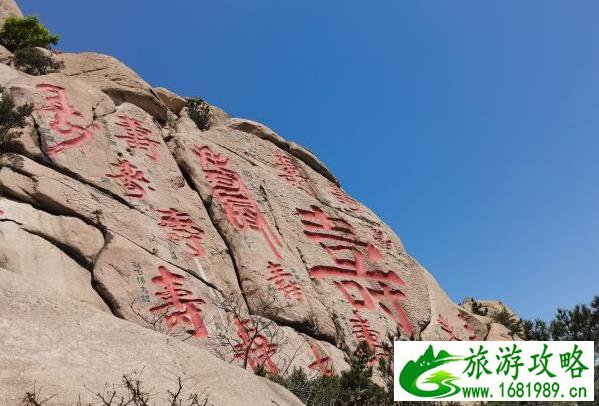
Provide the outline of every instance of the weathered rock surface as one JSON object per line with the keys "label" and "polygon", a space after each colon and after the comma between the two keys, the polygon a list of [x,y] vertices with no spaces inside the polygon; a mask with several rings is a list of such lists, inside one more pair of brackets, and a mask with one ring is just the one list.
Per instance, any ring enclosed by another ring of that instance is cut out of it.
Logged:
{"label": "weathered rock surface", "polygon": [[52,396],[51,404],[75,404],[80,396],[83,402],[99,402],[92,393],[104,391],[104,385],[121,384],[121,375],[142,371],[140,377],[146,390],[150,390],[158,404],[166,401],[167,390],[176,389],[176,378],[181,377],[187,389],[186,394],[195,393],[204,394],[213,405],[302,405],[294,396],[279,386],[219,360],[205,351],[187,344],[175,338],[139,327],[110,315],[96,311],[48,291],[42,286],[31,284],[28,280],[0,269],[0,306],[2,313],[0,320],[0,340],[4,344],[0,356],[0,405],[18,405],[26,392],[41,387],[46,398]]}
{"label": "weathered rock surface", "polygon": [[295,143],[287,141],[273,131],[269,128],[262,124],[251,120],[236,118],[232,118],[223,123],[224,125],[232,129],[241,131],[252,134],[260,138],[271,142],[281,149],[288,152],[292,155],[301,160],[324,177],[337,185],[340,183],[323,163],[315,156],[311,152]]}
{"label": "weathered rock surface", "polygon": [[167,120],[167,108],[153,92],[151,86],[130,69],[115,58],[107,55],[85,52],[87,53],[64,53],[59,55],[58,59],[64,63],[64,68],[60,71],[66,75],[83,81],[109,95],[116,103],[129,102],[142,108],[162,122]]}
{"label": "weathered rock surface", "polygon": [[[10,272],[21,275],[31,281],[59,295],[71,298],[102,311],[110,311],[91,286],[91,273],[74,259],[92,259],[102,247],[102,238],[95,229],[75,219],[58,217],[33,209],[29,205],[13,202],[6,199],[0,199],[0,264],[4,272]],[[80,242],[73,239],[75,232],[84,234]],[[68,256],[66,252],[73,252],[75,257]]]}
{"label": "weathered rock surface", "polygon": [[[380,348],[382,340],[399,325],[406,336],[414,336],[429,322],[430,306],[422,268],[405,254],[397,238],[389,238],[389,232],[373,214],[353,200],[341,200],[336,204],[346,206],[348,214],[327,205],[337,187],[329,182],[324,190],[313,185],[312,179],[321,177],[309,167],[272,143],[248,133],[226,127],[203,132],[177,133],[169,143],[174,155],[205,201],[210,202],[209,210],[212,219],[230,248],[237,267],[243,292],[253,292],[247,299],[250,311],[255,308],[253,300],[266,301],[274,288],[285,309],[277,314],[276,320],[300,328],[312,319],[320,336],[343,348],[354,349],[360,339],[368,341],[374,349]],[[276,284],[275,275],[286,275]]]}
{"label": "weathered rock surface", "polygon": [[346,193],[326,166],[307,149],[286,140],[261,123],[230,117],[219,108],[211,106],[208,131],[200,131],[187,115],[185,99],[163,88],[153,88],[126,66],[110,56],[91,53],[57,55],[66,64],[62,72],[33,77],[0,63],[0,81],[4,97],[12,97],[18,104],[31,103],[35,110],[14,142],[0,147],[0,275],[0,316],[1,336],[8,346],[0,361],[12,367],[0,371],[0,403],[14,401],[34,381],[70,400],[85,386],[118,382],[122,374],[143,368],[146,384],[162,394],[177,373],[209,392],[213,404],[296,404],[296,400],[284,390],[240,370],[264,366],[269,372],[285,374],[299,367],[311,375],[339,373],[348,367],[344,356],[365,340],[379,359],[386,336],[399,331],[404,339],[458,340],[509,339],[501,328],[472,313],[472,307],[454,305],[432,276],[406,252],[398,236],[373,213]]}
{"label": "weathered rock surface", "polygon": [[9,65],[12,62],[13,54],[4,47],[5,46],[0,45],[0,63]]}
{"label": "weathered rock surface", "polygon": [[12,68],[8,66],[3,62],[1,63],[0,64],[0,86],[4,87],[6,83],[7,83],[12,80],[22,76],[29,76]]}
{"label": "weathered rock surface", "polygon": [[184,107],[185,107],[187,103],[186,99],[178,95],[163,87],[159,87],[153,89],[155,93],[159,98],[166,106],[170,110],[175,114],[179,114]]}
{"label": "weathered rock surface", "polygon": [[423,340],[438,341],[448,340],[453,341],[484,340],[488,333],[486,325],[464,308],[453,303],[439,285],[429,273],[425,271],[431,305],[431,321],[433,321],[423,332],[421,337]]}
{"label": "weathered rock surface", "polygon": [[491,323],[489,328],[489,332],[486,339],[489,341],[514,341],[514,337],[512,337],[508,329],[504,325],[497,323]]}
{"label": "weathered rock surface", "polygon": [[216,106],[210,105],[209,119],[208,123],[210,128],[223,125],[231,118],[225,111],[220,108]]}
{"label": "weathered rock surface", "polygon": [[0,0],[0,23],[2,23],[6,18],[10,16],[14,16],[21,17],[22,13],[14,0]]}
{"label": "weathered rock surface", "polygon": [[0,221],[10,221],[20,226],[24,230],[32,234],[40,236],[58,246],[64,247],[79,259],[90,265],[92,264],[96,256],[104,246],[104,239],[100,231],[77,218],[61,216],[55,216],[39,210],[34,209],[31,205],[20,203],[6,199],[0,197]]}
{"label": "weathered rock surface", "polygon": [[506,305],[500,301],[494,300],[476,300],[472,298],[468,297],[462,301],[462,306],[471,312],[475,313],[479,313],[480,316],[484,316],[492,319],[498,315],[503,312],[507,312],[507,314],[515,318],[518,318],[516,314]]}

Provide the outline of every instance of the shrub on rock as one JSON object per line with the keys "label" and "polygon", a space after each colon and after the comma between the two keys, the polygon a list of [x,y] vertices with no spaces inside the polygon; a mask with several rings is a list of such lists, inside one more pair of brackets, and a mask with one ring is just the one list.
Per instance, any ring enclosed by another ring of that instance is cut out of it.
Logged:
{"label": "shrub on rock", "polygon": [[493,316],[493,321],[506,327],[509,331],[512,336],[520,335],[522,331],[522,324],[521,320],[517,319],[509,310],[504,307],[501,311]]}
{"label": "shrub on rock", "polygon": [[52,56],[47,54],[50,51],[43,52],[45,51],[38,48],[29,47],[17,50],[14,54],[14,66],[18,69],[30,75],[42,75],[58,71],[60,69],[64,66],[63,62],[55,60]]}
{"label": "shrub on rock", "polygon": [[197,127],[202,131],[207,130],[210,117],[210,105],[200,98],[195,99],[188,99],[187,107],[188,111],[189,118],[194,121]]}
{"label": "shrub on rock", "polygon": [[0,146],[6,144],[15,138],[18,134],[13,130],[25,127],[25,119],[33,112],[33,107],[31,104],[27,104],[16,107],[13,99],[10,95],[2,93],[0,96]]}

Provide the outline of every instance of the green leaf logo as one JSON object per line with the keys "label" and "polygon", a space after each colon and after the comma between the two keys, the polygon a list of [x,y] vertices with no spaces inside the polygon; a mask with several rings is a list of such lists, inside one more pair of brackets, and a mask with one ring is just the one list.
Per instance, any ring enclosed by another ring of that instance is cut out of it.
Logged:
{"label": "green leaf logo", "polygon": [[424,374],[431,370],[448,363],[463,360],[465,357],[450,355],[447,351],[441,350],[436,357],[431,344],[424,353],[417,361],[409,361],[402,370],[399,377],[399,382],[402,388],[413,395],[421,397],[432,398],[442,398],[454,395],[461,391],[460,387],[453,383],[459,378],[444,370],[438,370],[431,374],[423,383],[435,384],[437,387],[431,390],[422,390],[417,385],[418,379]]}

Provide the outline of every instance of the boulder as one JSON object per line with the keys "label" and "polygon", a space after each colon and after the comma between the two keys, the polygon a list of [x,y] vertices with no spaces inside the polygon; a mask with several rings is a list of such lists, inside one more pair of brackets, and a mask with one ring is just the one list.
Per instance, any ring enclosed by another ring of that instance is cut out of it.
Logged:
{"label": "boulder", "polygon": [[91,265],[97,255],[104,246],[104,239],[101,232],[96,228],[87,224],[78,218],[63,216],[56,216],[34,208],[30,205],[18,202],[0,197],[0,220],[13,222],[26,232],[36,235],[69,252],[79,260]]}
{"label": "boulder", "polygon": [[500,301],[492,300],[476,300],[470,296],[463,299],[461,306],[486,323],[490,323],[496,320],[497,316],[503,312],[507,312],[508,317],[511,317],[517,320],[520,318],[509,307]]}
{"label": "boulder", "polygon": [[152,400],[162,405],[167,399],[167,391],[176,389],[178,377],[182,379],[185,398],[194,392],[209,400],[209,404],[227,406],[252,404],[257,406],[288,405],[302,405],[299,400],[282,387],[220,360],[203,350],[167,336],[138,326],[105,313],[99,312],[47,290],[19,276],[0,270],[0,306],[2,313],[0,320],[0,338],[4,348],[0,355],[0,365],[4,366],[0,372],[0,404],[19,405],[26,392],[41,389],[44,397],[51,397],[52,404],[74,404],[80,399],[82,403],[99,402],[94,394],[116,386],[120,390],[123,374],[129,375],[135,372],[143,387],[153,395]]}
{"label": "boulder", "polygon": [[11,81],[20,77],[29,77],[29,76],[5,64],[0,64],[0,86],[5,87],[7,83]]}
{"label": "boulder", "polygon": [[113,57],[101,54],[88,52],[84,53],[61,53],[57,58],[64,63],[64,67],[60,72],[70,77],[79,79],[109,95],[117,105],[127,101],[138,106],[160,121],[165,123],[167,119],[167,108],[153,92],[151,86],[137,75],[134,71]]}
{"label": "boulder", "polygon": [[[243,300],[235,301],[240,295],[232,295],[222,292],[212,284],[188,274],[183,270],[165,262],[118,236],[113,236],[94,265],[93,276],[96,287],[103,293],[115,314],[142,326],[208,350],[225,361],[242,366],[247,359],[246,368],[254,370],[261,361],[268,371],[274,373],[297,368],[304,369],[306,373],[339,372],[347,368],[342,351],[329,344],[299,334],[291,328],[283,327],[264,317],[251,316]],[[243,352],[255,333],[260,333],[261,346],[266,342],[269,350],[265,352],[258,346],[251,351]],[[198,263],[200,273],[207,277]]]}
{"label": "boulder", "polygon": [[[2,271],[18,274],[33,283],[53,292],[57,295],[69,298],[101,311],[109,312],[108,308],[91,285],[91,273],[68,254],[68,249],[64,250],[62,245],[42,231],[61,231],[51,229],[51,224],[35,224],[35,220],[44,220],[51,216],[42,212],[28,211],[33,217],[30,223],[33,227],[19,223],[20,217],[27,209],[19,211],[19,207],[14,204],[9,204],[5,198],[0,203],[2,210],[0,217],[0,264]],[[39,226],[46,230],[34,230]],[[55,219],[54,224],[61,220]]]}
{"label": "boulder", "polygon": [[228,114],[222,109],[216,106],[210,104],[209,120],[208,122],[209,128],[216,127],[224,125],[230,118]]}
{"label": "boulder", "polygon": [[181,110],[185,107],[187,103],[186,99],[178,95],[163,87],[158,87],[153,89],[155,93],[168,109],[175,114],[179,114]]}
{"label": "boulder", "polygon": [[487,341],[514,341],[514,339],[507,328],[504,325],[496,323],[491,323],[489,328],[489,332],[486,338]]}
{"label": "boulder", "polygon": [[340,185],[335,177],[323,163],[313,154],[305,148],[295,143],[287,141],[263,124],[250,120],[238,118],[231,118],[223,124],[232,129],[241,131],[252,134],[260,138],[271,142],[280,148],[301,160],[318,173],[336,185]]}
{"label": "boulder", "polygon": [[430,273],[425,272],[429,295],[431,303],[431,319],[430,323],[422,333],[421,337],[423,340],[436,341],[475,341],[484,340],[487,334],[487,328],[485,324],[464,308],[453,303],[447,295],[441,288],[438,283]]}

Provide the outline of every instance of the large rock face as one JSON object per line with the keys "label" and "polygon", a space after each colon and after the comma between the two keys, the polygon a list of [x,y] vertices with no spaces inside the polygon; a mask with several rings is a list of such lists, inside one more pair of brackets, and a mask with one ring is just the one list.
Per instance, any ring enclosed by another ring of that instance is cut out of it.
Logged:
{"label": "large rock face", "polygon": [[[404,339],[451,340],[479,340],[488,337],[490,322],[453,303],[434,279],[405,250],[398,236],[372,212],[347,194],[327,167],[307,149],[285,139],[261,123],[230,117],[212,106],[208,131],[201,132],[188,117],[184,99],[163,88],[153,88],[121,62],[102,54],[59,54],[65,66],[61,72],[33,77],[0,63],[0,85],[18,104],[31,103],[35,110],[14,142],[1,146],[0,166],[0,335],[8,347],[1,353],[0,404],[11,404],[35,381],[67,403],[93,383],[116,382],[121,374],[142,368],[154,392],[164,392],[174,374],[200,382],[214,404],[297,404],[290,393],[244,371],[263,367],[273,373],[285,373],[299,367],[310,374],[336,374],[347,368],[345,355],[365,340],[374,352],[373,363],[385,355],[381,350],[388,334],[399,332]],[[491,337],[505,338],[504,332],[493,324]],[[0,10],[4,13],[13,2],[2,0]]]}
{"label": "large rock face", "polygon": [[210,404],[243,406],[250,404],[263,406],[280,405],[302,405],[295,397],[281,387],[219,360],[205,351],[201,351],[175,338],[142,328],[58,295],[52,290],[0,268],[0,305],[3,313],[0,322],[0,337],[4,349],[0,354],[0,404],[5,405],[19,405],[26,391],[40,390],[43,398],[51,398],[51,404],[72,405],[81,399],[82,404],[100,404],[94,393],[104,393],[105,386],[120,385],[122,375],[138,372],[145,388],[155,394],[156,404],[166,404],[167,391],[176,389],[176,378],[181,377],[184,384],[184,396],[195,393],[208,397]]}

